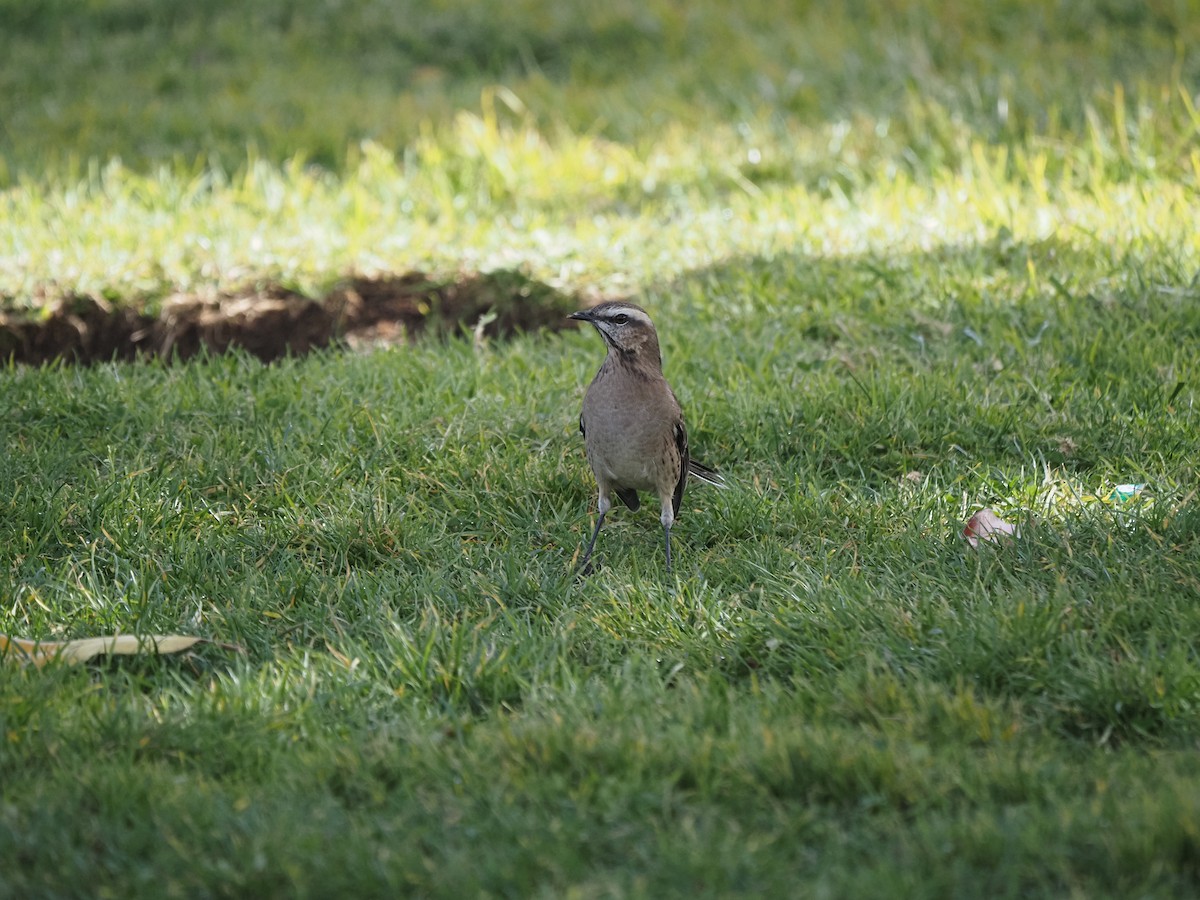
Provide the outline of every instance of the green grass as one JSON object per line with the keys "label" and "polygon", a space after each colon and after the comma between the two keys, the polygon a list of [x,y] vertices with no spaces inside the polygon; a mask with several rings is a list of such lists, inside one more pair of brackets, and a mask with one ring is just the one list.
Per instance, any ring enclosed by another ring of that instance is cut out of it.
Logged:
{"label": "green grass", "polygon": [[[793,13],[791,4],[616,4],[603,12],[537,4],[329,5],[0,4],[10,52],[0,57],[0,292],[6,308],[31,311],[72,292],[152,307],[167,295],[275,279],[316,293],[349,273],[517,269],[579,295],[631,292],[654,314],[697,457],[725,471],[730,490],[690,489],[676,528],[677,573],[665,573],[656,517],[622,511],[605,524],[596,576],[571,576],[595,508],[575,416],[603,348],[591,332],[526,335],[504,342],[453,337],[364,354],[320,353],[265,366],[239,353],[184,363],[0,370],[0,633],[53,639],[132,631],[197,633],[241,648],[28,671],[6,666],[0,685],[0,896],[1188,896],[1200,884],[1200,537],[1196,371],[1200,363],[1196,20],[1188,4],[888,4]],[[1017,540],[972,551],[957,535],[969,514],[985,505],[1022,524]],[[1128,504],[1107,497],[1128,481],[1149,486]]]}

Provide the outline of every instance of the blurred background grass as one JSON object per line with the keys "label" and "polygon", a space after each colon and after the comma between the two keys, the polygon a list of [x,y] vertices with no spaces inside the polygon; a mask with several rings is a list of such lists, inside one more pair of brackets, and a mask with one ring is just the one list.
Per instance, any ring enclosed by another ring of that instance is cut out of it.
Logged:
{"label": "blurred background grass", "polygon": [[[700,131],[709,125],[785,118],[808,127],[861,117],[927,162],[937,130],[963,123],[984,140],[1000,142],[1087,133],[1095,110],[1112,109],[1115,85],[1134,101],[1153,101],[1200,76],[1200,17],[1192,0],[1018,2],[899,0],[829,4],[762,0],[723,2],[528,0],[494,4],[457,0],[310,0],[306,2],[213,0],[202,5],[179,0],[1,0],[0,5],[0,183],[116,158],[138,171],[162,162],[236,169],[251,152],[277,164],[298,154],[331,170],[345,168],[363,139],[400,151],[428,128],[443,125],[459,110],[477,110],[483,88],[501,83],[519,98],[541,131],[562,127],[628,144],[652,142],[671,126]],[[913,114],[913,97],[952,112],[944,124]]]}

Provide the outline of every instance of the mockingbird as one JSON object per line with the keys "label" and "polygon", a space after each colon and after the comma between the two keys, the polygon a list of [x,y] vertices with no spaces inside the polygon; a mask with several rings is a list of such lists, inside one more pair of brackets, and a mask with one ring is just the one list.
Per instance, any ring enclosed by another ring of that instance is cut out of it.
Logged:
{"label": "mockingbird", "polygon": [[612,504],[613,492],[632,512],[640,508],[639,491],[650,491],[660,499],[667,570],[671,569],[670,531],[681,504],[689,474],[705,482],[723,487],[725,482],[717,472],[690,458],[687,435],[679,403],[663,375],[659,343],[655,327],[644,309],[629,302],[613,301],[571,314],[569,318],[591,323],[605,341],[608,354],[585,394],[580,421],[588,459],[599,489],[598,518],[579,569],[586,572],[603,521]]}

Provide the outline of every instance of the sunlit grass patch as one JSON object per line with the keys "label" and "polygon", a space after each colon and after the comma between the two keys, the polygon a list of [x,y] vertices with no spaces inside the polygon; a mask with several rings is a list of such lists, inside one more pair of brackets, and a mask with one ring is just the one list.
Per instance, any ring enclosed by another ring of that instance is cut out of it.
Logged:
{"label": "sunlit grass patch", "polygon": [[[1047,183],[1044,156],[1012,173],[1005,153],[978,143],[959,169],[881,173],[848,191],[815,189],[793,179],[756,186],[737,172],[738,144],[698,149],[680,132],[639,154],[585,136],[550,142],[527,127],[496,132],[486,146],[472,151],[458,133],[422,146],[408,159],[371,146],[348,174],[336,175],[294,162],[282,170],[259,161],[231,176],[206,174],[184,182],[167,170],[146,177],[112,164],[67,187],[20,186],[4,194],[10,252],[0,260],[0,288],[11,306],[37,306],[70,292],[92,294],[117,302],[151,306],[171,292],[210,289],[235,291],[257,281],[272,281],[313,296],[321,294],[341,277],[423,269],[440,275],[521,267],[532,277],[567,291],[610,293],[635,290],[735,256],[801,253],[824,259],[994,244],[998,251],[1047,242],[1092,253],[1106,247],[1112,266],[1149,241],[1184,280],[1197,252],[1194,232],[1176,226],[1195,212],[1195,173],[1181,179],[1105,181],[1097,190],[1095,169]],[[1053,287],[1031,255],[1017,275],[1033,290]]]}

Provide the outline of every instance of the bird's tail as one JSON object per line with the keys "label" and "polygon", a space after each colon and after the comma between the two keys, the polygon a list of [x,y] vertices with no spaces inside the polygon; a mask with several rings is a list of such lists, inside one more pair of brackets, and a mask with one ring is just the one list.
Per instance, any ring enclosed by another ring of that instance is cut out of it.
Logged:
{"label": "bird's tail", "polygon": [[689,459],[688,464],[689,475],[703,482],[719,488],[726,488],[728,486],[723,476],[717,471],[693,459]]}

